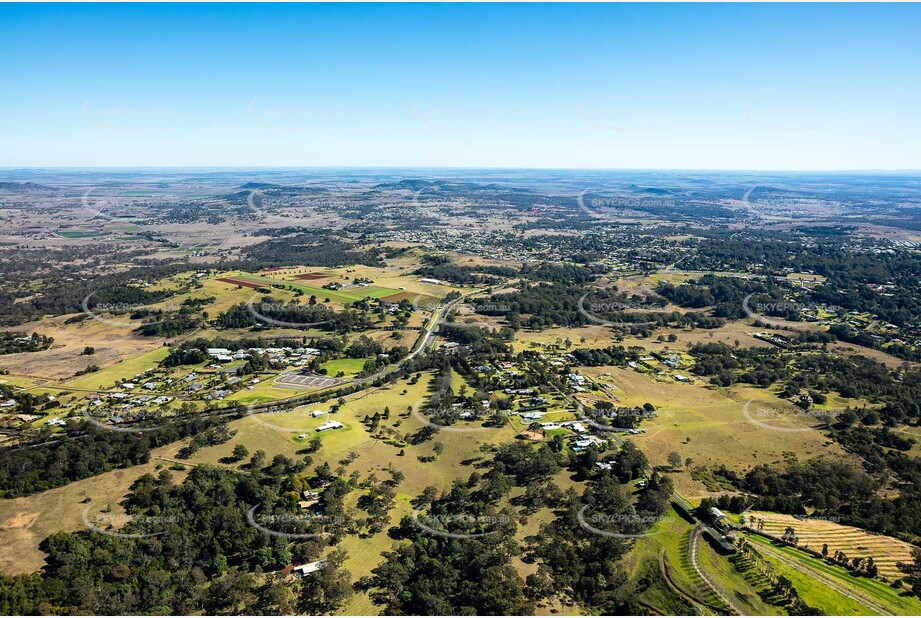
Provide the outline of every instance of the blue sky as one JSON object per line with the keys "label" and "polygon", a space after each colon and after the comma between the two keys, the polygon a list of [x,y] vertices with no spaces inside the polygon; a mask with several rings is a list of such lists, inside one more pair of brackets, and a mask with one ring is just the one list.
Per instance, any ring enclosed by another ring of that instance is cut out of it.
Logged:
{"label": "blue sky", "polygon": [[921,5],[575,5],[430,5],[426,4],[216,5],[4,5],[0,14],[0,166],[384,166],[747,169],[921,169]]}

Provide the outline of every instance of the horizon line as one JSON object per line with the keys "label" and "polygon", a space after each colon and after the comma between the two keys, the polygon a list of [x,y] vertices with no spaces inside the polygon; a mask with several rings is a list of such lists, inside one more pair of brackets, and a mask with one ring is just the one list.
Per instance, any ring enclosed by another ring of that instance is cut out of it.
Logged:
{"label": "horizon line", "polygon": [[90,165],[88,166],[0,166],[0,171],[28,171],[51,170],[85,171],[108,170],[178,170],[241,171],[256,170],[261,171],[284,170],[441,170],[526,171],[560,171],[575,172],[580,171],[603,172],[685,172],[708,173],[774,173],[803,174],[824,173],[857,174],[878,173],[921,174],[921,168],[830,168],[826,169],[738,168],[687,168],[555,167],[472,166],[370,165],[251,165],[225,166],[193,165]]}

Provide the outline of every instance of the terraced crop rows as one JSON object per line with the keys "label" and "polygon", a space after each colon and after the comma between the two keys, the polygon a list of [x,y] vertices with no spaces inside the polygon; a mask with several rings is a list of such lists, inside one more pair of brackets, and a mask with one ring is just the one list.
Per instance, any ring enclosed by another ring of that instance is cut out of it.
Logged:
{"label": "terraced crop rows", "polygon": [[799,545],[820,551],[823,544],[827,543],[829,555],[833,555],[835,551],[843,551],[849,559],[860,557],[872,557],[879,570],[881,576],[891,581],[905,576],[896,566],[898,562],[910,562],[913,545],[891,537],[869,533],[860,529],[826,520],[812,519],[801,520],[789,515],[773,513],[760,513],[752,512],[756,519],[764,519],[764,532],[779,537],[783,535],[788,526],[792,526],[799,540]]}

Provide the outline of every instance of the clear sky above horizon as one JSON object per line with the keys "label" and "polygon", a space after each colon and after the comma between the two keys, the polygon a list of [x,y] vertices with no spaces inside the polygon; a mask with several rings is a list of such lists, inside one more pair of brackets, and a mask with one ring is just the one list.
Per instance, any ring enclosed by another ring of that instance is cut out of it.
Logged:
{"label": "clear sky above horizon", "polygon": [[755,169],[788,170],[921,169],[921,5],[466,4],[408,4],[2,5],[0,12],[0,166],[364,166]]}

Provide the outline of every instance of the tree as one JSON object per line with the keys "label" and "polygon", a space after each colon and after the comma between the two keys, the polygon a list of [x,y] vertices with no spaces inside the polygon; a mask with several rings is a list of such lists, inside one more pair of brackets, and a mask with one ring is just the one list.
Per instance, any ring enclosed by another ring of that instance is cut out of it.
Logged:
{"label": "tree", "polygon": [[405,478],[405,474],[398,470],[391,468],[389,470],[391,477],[391,484],[395,486],[400,484]]}
{"label": "tree", "polygon": [[250,469],[254,470],[258,470],[262,468],[265,464],[267,456],[265,452],[260,449],[255,452],[251,458],[249,464]]}
{"label": "tree", "polygon": [[233,449],[232,454],[232,458],[236,461],[241,461],[246,458],[250,454],[246,446],[242,444],[236,444]]}
{"label": "tree", "polygon": [[307,453],[314,453],[318,451],[322,446],[322,439],[318,434],[310,439],[305,449]]}
{"label": "tree", "polygon": [[921,595],[921,550],[916,548],[912,550],[912,562],[906,563],[897,562],[897,567],[906,574],[905,581],[909,584],[912,593],[916,596]]}
{"label": "tree", "polygon": [[289,587],[284,585],[282,581],[276,579],[266,584],[260,593],[258,605],[260,611],[268,615],[291,615],[296,611],[295,596]]}
{"label": "tree", "polygon": [[865,565],[865,570],[868,576],[873,577],[877,577],[879,571],[877,566],[874,561],[873,556],[868,557]]}
{"label": "tree", "polygon": [[673,469],[677,468],[682,464],[682,459],[679,453],[675,451],[672,451],[668,454],[667,459],[669,466]]}
{"label": "tree", "polygon": [[86,346],[83,350],[82,354],[85,355],[93,355],[95,352],[95,348],[91,346]]}

